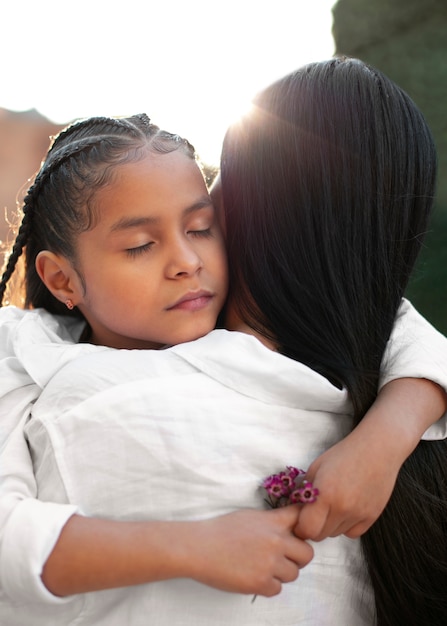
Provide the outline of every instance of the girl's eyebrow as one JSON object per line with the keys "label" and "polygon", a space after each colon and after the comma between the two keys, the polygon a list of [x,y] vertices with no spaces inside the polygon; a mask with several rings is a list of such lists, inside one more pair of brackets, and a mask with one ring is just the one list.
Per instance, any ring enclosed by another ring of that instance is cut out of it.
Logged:
{"label": "girl's eyebrow", "polygon": [[[138,227],[159,222],[160,218],[145,216],[137,217],[125,216],[116,221],[110,228],[110,232],[115,232]],[[204,208],[213,207],[213,204],[209,196],[205,196],[197,201],[192,205],[183,210],[183,215],[185,216]]]}
{"label": "girl's eyebrow", "polygon": [[153,224],[157,222],[159,218],[145,217],[122,217],[110,227],[110,232],[115,232],[125,230],[142,226],[149,224]]}
{"label": "girl's eyebrow", "polygon": [[206,195],[201,198],[196,202],[194,204],[187,208],[183,211],[183,215],[187,215],[203,208],[213,208],[213,203],[210,197],[211,196]]}

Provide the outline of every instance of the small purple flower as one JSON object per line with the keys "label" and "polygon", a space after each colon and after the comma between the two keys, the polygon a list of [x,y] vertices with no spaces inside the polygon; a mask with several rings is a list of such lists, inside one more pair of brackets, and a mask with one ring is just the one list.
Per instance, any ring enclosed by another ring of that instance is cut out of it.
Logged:
{"label": "small purple flower", "polygon": [[272,475],[264,481],[263,485],[268,494],[276,498],[280,498],[282,496],[286,494],[286,490],[281,479],[278,475]]}
{"label": "small purple flower", "polygon": [[262,485],[265,489],[269,489],[271,485],[276,483],[277,481],[277,475],[271,475],[264,479]]}
{"label": "small purple flower", "polygon": [[262,484],[263,488],[267,491],[268,497],[266,501],[273,509],[295,503],[302,503],[302,504],[315,502],[319,493],[317,488],[313,488],[313,484],[305,479],[306,472],[292,466],[287,466],[285,471],[280,472],[267,477]]}
{"label": "small purple flower", "polygon": [[291,504],[296,504],[301,503],[301,489],[295,489],[290,495],[289,499]]}
{"label": "small purple flower", "polygon": [[304,504],[305,503],[310,503],[315,502],[319,493],[318,489],[313,487],[312,483],[308,482],[309,481],[304,481],[304,486],[297,490],[299,492],[300,502]]}
{"label": "small purple flower", "polygon": [[268,490],[269,495],[270,495],[276,498],[280,498],[283,495],[284,489],[283,485],[279,482],[278,483],[271,485],[271,486]]}
{"label": "small purple flower", "polygon": [[293,480],[299,475],[305,474],[304,470],[299,469],[292,466],[287,466],[286,469],[287,469],[287,473]]}
{"label": "small purple flower", "polygon": [[294,482],[294,477],[290,476],[291,475],[285,472],[279,472],[278,477],[281,481],[285,490],[286,494],[292,486],[293,488]]}

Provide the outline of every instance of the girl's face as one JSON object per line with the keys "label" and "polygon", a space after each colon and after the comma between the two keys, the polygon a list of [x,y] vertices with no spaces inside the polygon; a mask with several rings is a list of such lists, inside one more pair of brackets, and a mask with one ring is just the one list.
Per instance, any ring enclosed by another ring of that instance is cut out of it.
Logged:
{"label": "girl's face", "polygon": [[77,247],[79,267],[86,289],[80,289],[75,303],[86,318],[91,328],[91,343],[118,348],[157,348],[197,339],[212,330],[227,295],[227,267],[224,243],[217,216],[198,166],[180,150],[165,154],[150,154],[141,161],[120,166],[115,170],[112,182],[95,193],[95,204],[99,218],[95,227],[79,236]]}

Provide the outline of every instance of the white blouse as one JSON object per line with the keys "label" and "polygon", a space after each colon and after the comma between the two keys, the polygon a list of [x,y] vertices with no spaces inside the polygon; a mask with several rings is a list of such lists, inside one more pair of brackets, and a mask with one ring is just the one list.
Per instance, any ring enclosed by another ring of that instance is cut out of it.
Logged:
{"label": "white blouse", "polygon": [[[29,388],[33,388],[33,402],[46,387],[25,428],[34,457],[40,502],[35,500],[36,490],[28,450],[22,431],[30,407],[24,403],[15,418],[19,426],[9,438],[0,458],[0,623],[44,625],[85,624],[123,625],[156,624],[208,625],[301,624],[323,625],[372,624],[370,591],[365,580],[358,542],[341,537],[317,544],[315,560],[301,572],[299,580],[286,586],[278,598],[257,598],[253,605],[250,597],[220,592],[184,579],[59,599],[51,595],[40,581],[40,571],[66,520],[75,511],[121,519],[195,519],[213,516],[239,508],[263,506],[258,484],[263,477],[290,464],[305,467],[319,454],[350,431],[350,407],[346,394],[305,366],[268,350],[250,336],[216,330],[206,338],[160,352],[122,351],[70,343],[76,339],[45,339],[46,320],[36,325],[33,349],[26,349],[16,332],[15,354],[6,394],[22,391],[30,404]],[[433,379],[447,388],[447,341],[404,301],[390,346],[385,382],[398,376],[418,376]],[[445,419],[438,422],[433,438],[445,437]],[[11,356],[0,361],[0,369]]]}

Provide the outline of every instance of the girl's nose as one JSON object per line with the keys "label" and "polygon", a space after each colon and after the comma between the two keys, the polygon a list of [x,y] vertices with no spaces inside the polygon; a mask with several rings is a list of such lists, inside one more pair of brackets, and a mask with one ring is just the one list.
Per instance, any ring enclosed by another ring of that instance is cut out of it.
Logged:
{"label": "girl's nose", "polygon": [[203,265],[201,258],[189,241],[182,240],[172,247],[166,269],[166,273],[169,278],[176,278],[184,276],[192,275],[199,271]]}

